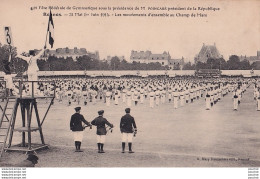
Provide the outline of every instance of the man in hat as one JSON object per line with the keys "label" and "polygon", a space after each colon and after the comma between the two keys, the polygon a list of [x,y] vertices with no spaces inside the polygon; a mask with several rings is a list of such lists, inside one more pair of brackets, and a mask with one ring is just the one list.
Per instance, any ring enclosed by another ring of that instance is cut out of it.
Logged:
{"label": "man in hat", "polygon": [[82,124],[82,122],[86,124],[88,126],[90,126],[90,130],[92,128],[91,124],[87,121],[85,120],[84,116],[80,114],[81,107],[76,107],[75,109],[76,113],[71,116],[70,126],[70,130],[72,130],[73,131],[75,144],[76,150],[75,152],[83,152],[80,149],[83,136],[83,132],[84,128]]}
{"label": "man in hat", "polygon": [[32,154],[29,154],[27,157],[27,159],[22,161],[22,162],[19,163],[14,166],[16,167],[36,167],[34,166],[38,163],[38,159],[39,159],[36,155]]}
{"label": "man in hat", "polygon": [[137,133],[137,129],[136,124],[134,119],[135,118],[130,115],[130,108],[126,108],[125,110],[126,114],[123,116],[122,117],[120,123],[120,130],[122,134],[122,153],[125,153],[125,145],[126,141],[128,142],[129,152],[130,153],[135,153],[132,150],[132,144],[133,134],[135,135]]}
{"label": "man in hat", "polygon": [[98,113],[99,116],[94,119],[91,123],[91,124],[96,126],[97,128],[97,133],[96,131],[97,137],[97,143],[98,149],[98,153],[105,153],[103,149],[105,141],[105,137],[107,133],[106,126],[106,125],[110,127],[111,129],[113,128],[113,124],[109,123],[106,118],[103,117],[104,111],[105,110],[102,110],[98,111]]}

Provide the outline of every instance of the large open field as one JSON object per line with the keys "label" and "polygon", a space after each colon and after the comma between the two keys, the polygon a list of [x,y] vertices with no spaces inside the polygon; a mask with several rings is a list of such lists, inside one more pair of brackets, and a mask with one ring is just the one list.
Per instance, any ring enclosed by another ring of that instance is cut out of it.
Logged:
{"label": "large open field", "polygon": [[[95,134],[96,130],[87,128],[84,132],[84,138],[82,144],[82,148],[84,152],[78,153],[74,152],[74,146],[73,135],[69,127],[70,117],[74,112],[74,107],[79,106],[73,103],[71,106],[67,106],[65,102],[61,104],[56,101],[49,111],[47,118],[43,125],[43,130],[45,141],[49,146],[49,150],[42,150],[37,152],[39,159],[38,167],[243,167],[260,166],[260,111],[256,111],[256,104],[253,98],[253,86],[247,89],[243,96],[242,101],[237,111],[233,111],[233,105],[232,94],[230,93],[219,101],[211,110],[205,110],[205,99],[201,98],[193,103],[185,104],[185,106],[177,109],[173,109],[173,103],[168,103],[162,104],[154,108],[149,108],[148,99],[146,99],[144,104],[132,105],[131,109],[131,113],[135,118],[138,129],[137,135],[134,139],[133,146],[134,154],[125,153],[121,154],[121,134],[119,128],[120,119],[124,112],[126,104],[121,103],[117,106],[112,103],[108,108],[101,100],[94,104],[89,102],[87,106],[82,105],[82,113],[88,122],[92,120],[97,116],[97,111],[101,109],[105,110],[104,117],[108,119],[115,127],[112,133],[108,133],[106,140],[105,148],[106,153],[102,154],[97,153],[96,138]],[[25,154],[21,152],[6,152],[1,159],[0,166],[7,166],[12,165],[26,158]],[[38,105],[41,117],[42,118],[47,108],[46,100],[39,100]],[[13,143],[21,143],[21,133],[15,132]],[[40,142],[39,132],[33,132],[33,142]],[[21,122],[18,117],[16,127]]]}

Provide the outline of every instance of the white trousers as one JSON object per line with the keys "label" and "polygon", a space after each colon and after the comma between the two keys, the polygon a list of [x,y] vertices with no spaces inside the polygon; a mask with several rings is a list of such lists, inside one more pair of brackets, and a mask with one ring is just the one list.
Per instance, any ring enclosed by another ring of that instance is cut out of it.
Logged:
{"label": "white trousers", "polygon": [[77,141],[82,142],[83,136],[83,131],[75,131],[73,132],[74,136],[74,141]]}
{"label": "white trousers", "polygon": [[178,107],[178,97],[175,97],[173,98],[174,102],[173,100],[174,104],[174,108],[177,109]]}
{"label": "white trousers", "polygon": [[234,98],[234,102],[233,103],[235,111],[236,109],[237,111],[238,105],[238,98]]}
{"label": "white trousers", "polygon": [[150,107],[153,108],[154,106],[154,97],[150,97]]}
{"label": "white trousers", "polygon": [[206,97],[206,109],[210,110],[209,109],[211,108],[211,102],[210,97]]}
{"label": "white trousers", "polygon": [[131,103],[132,101],[131,96],[128,96],[127,99],[127,106],[130,107],[131,107]]}
{"label": "white trousers", "polygon": [[97,135],[97,143],[101,143],[104,144],[105,142],[106,135]]}
{"label": "white trousers", "polygon": [[122,136],[122,142],[125,142],[132,143],[133,139],[133,133],[124,133],[123,131]]}
{"label": "white trousers", "polygon": [[106,106],[110,106],[110,97],[106,97]]}

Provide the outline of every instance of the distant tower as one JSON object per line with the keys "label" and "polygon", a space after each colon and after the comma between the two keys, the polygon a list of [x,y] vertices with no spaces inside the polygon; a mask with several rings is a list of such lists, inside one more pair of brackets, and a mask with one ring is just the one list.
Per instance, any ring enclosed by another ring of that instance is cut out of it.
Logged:
{"label": "distant tower", "polygon": [[205,43],[203,43],[203,45],[198,55],[196,55],[194,59],[195,63],[200,62],[198,61],[205,63],[207,62],[208,58],[212,58],[217,59],[222,57],[222,56],[219,52],[216,46],[216,43],[213,44],[215,45],[205,45]]}

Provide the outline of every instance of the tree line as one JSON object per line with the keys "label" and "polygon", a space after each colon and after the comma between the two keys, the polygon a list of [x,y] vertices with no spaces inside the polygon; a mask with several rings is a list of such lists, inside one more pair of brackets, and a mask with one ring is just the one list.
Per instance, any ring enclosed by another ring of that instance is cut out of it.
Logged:
{"label": "tree line", "polygon": [[[159,63],[142,63],[134,62],[130,63],[125,60],[121,60],[116,56],[112,57],[110,62],[103,60],[99,60],[86,55],[74,59],[70,57],[66,58],[60,58],[53,56],[46,57],[46,59],[39,59],[37,62],[40,71],[72,71],[95,70],[150,70],[170,70],[170,66],[164,66]],[[239,57],[235,55],[231,55],[228,61],[226,61],[222,58],[217,59],[213,59],[209,58],[205,63],[199,62],[193,65],[190,61],[182,65],[184,66],[178,65],[174,66],[174,70],[188,70],[209,69],[232,70],[252,70],[250,69],[260,70],[260,62],[255,62],[251,64],[246,60],[240,61]],[[26,61],[16,57],[17,53],[16,48],[13,47],[11,50],[11,66],[12,72],[20,74],[27,70],[28,65]],[[10,50],[9,46],[0,44],[0,68],[3,72],[3,60],[9,58]]]}

